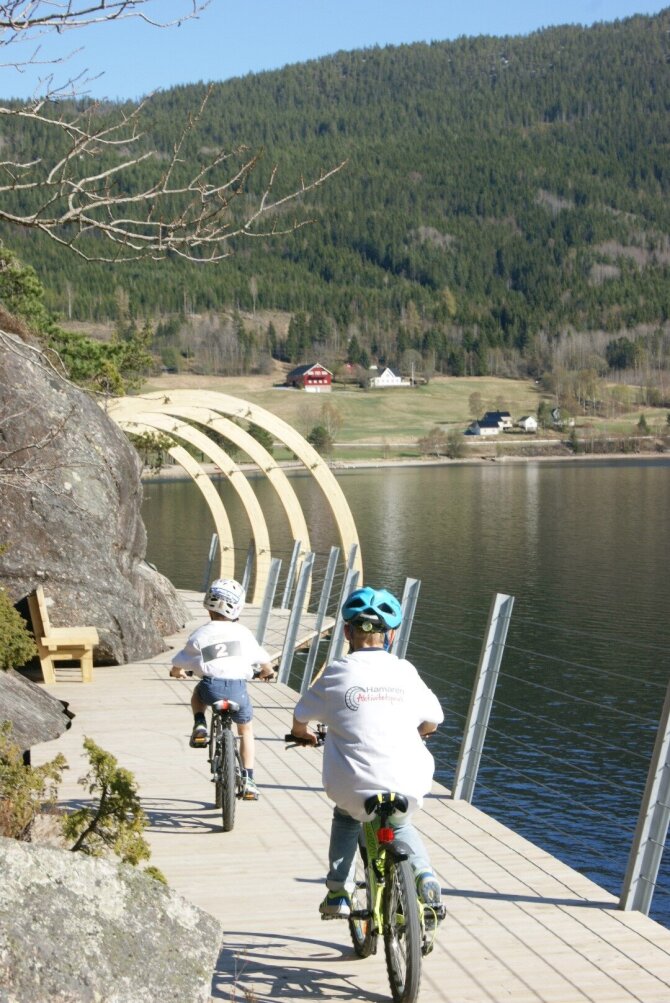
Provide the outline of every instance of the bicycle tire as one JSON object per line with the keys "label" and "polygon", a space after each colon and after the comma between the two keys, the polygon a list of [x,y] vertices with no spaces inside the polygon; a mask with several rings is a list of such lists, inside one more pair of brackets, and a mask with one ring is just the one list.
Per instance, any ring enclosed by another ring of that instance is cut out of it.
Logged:
{"label": "bicycle tire", "polygon": [[236,791],[235,768],[236,764],[235,749],[235,738],[230,727],[222,727],[221,744],[222,758],[221,765],[221,807],[223,831],[227,832],[233,829],[234,824],[236,801]]}
{"label": "bicycle tire", "polygon": [[355,861],[355,887],[352,893],[352,913],[360,915],[349,916],[349,929],[354,950],[358,958],[366,958],[376,952],[378,935],[373,930],[371,890],[365,862],[365,848],[359,844],[358,850]]}
{"label": "bicycle tire", "polygon": [[212,723],[210,731],[209,748],[209,755],[210,767],[215,787],[215,808],[221,808],[222,789],[221,778],[221,743],[220,739],[222,730],[221,724],[218,718],[214,717]]}
{"label": "bicycle tire", "polygon": [[408,860],[396,861],[388,852],[386,864],[385,883],[383,898],[384,924],[384,940],[387,971],[394,1003],[415,1003],[418,996],[421,978],[422,939],[418,903],[413,872]]}

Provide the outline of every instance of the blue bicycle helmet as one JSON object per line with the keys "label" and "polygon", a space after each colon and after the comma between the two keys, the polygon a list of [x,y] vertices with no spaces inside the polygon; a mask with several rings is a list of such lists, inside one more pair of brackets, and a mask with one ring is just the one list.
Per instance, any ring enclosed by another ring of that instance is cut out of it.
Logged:
{"label": "blue bicycle helmet", "polygon": [[401,605],[394,595],[385,589],[376,589],[366,586],[355,590],[348,596],[343,605],[341,611],[343,619],[346,623],[357,624],[371,624],[385,631],[398,628],[402,620],[402,612]]}

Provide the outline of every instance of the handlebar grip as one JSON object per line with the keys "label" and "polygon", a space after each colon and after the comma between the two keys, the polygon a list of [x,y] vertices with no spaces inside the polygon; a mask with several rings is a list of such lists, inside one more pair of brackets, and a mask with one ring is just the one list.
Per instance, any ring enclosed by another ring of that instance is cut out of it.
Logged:
{"label": "handlebar grip", "polygon": [[285,743],[290,743],[294,745],[305,746],[309,746],[313,744],[306,739],[296,736],[291,733],[287,733],[289,734],[285,734],[284,739]]}
{"label": "handlebar grip", "polygon": [[320,730],[316,734],[316,742],[314,743],[304,738],[296,736],[292,733],[286,734],[283,740],[287,743],[287,748],[298,746],[307,747],[321,747],[324,743],[325,733]]}

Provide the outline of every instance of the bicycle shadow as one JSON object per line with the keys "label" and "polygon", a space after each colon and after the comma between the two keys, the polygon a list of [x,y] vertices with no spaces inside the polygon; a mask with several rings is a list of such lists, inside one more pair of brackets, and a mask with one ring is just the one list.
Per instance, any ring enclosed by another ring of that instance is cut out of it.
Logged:
{"label": "bicycle shadow", "polygon": [[[190,800],[179,801],[175,800],[165,801],[158,799],[141,799],[141,804],[147,819],[147,830],[155,832],[173,831],[199,833],[205,832],[220,833],[221,829],[220,810],[215,808],[213,802]],[[98,799],[72,798],[61,802],[62,808],[69,812],[86,808],[90,809],[95,808]],[[187,807],[174,807],[182,804]]]}
{"label": "bicycle shadow", "polygon": [[[364,999],[370,1003],[388,1003],[388,993],[362,992],[360,985],[360,969],[354,970],[361,962],[355,956],[352,948],[343,948],[342,945],[309,938],[270,933],[230,931],[226,934],[226,943],[219,954],[212,980],[211,999],[252,999],[257,1003],[270,1003],[275,1000],[314,999],[345,1002]],[[340,964],[352,964],[352,970],[346,972],[339,969]]]}
{"label": "bicycle shadow", "polygon": [[142,798],[142,807],[147,817],[149,830],[155,832],[173,831],[198,833],[207,832],[220,832],[221,828],[220,810],[215,808],[213,801],[182,799],[174,799],[164,800],[160,799]]}

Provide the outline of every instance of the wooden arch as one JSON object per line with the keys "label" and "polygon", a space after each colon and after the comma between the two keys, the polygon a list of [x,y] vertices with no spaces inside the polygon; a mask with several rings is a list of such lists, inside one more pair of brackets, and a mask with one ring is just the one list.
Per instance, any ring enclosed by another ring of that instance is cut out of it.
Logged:
{"label": "wooden arch", "polygon": [[[189,442],[212,461],[230,481],[242,502],[251,526],[256,562],[255,587],[251,602],[260,602],[267,580],[271,559],[269,535],[264,517],[255,496],[242,471],[227,453],[199,428],[214,429],[241,448],[270,481],[283,507],[294,539],[300,541],[300,560],[310,549],[308,527],[298,499],[284,472],[267,450],[233,419],[237,419],[264,429],[294,454],[320,487],[334,520],[345,559],[355,547],[354,567],[362,581],[362,563],[356,527],[344,494],[327,464],[312,446],[291,426],[270,412],[250,402],[213,391],[173,390],[117,399],[108,404],[108,415],[122,428],[130,432],[158,431],[171,438]],[[220,541],[220,576],[226,577],[234,574],[234,544],[231,527],[219,494],[206,471],[182,446],[176,444],[167,451],[197,484],[211,512]]]}

